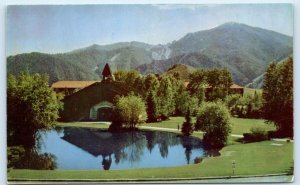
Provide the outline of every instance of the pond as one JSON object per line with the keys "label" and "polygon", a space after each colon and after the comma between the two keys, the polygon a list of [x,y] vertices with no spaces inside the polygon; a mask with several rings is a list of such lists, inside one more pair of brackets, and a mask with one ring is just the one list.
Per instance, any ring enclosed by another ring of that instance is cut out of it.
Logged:
{"label": "pond", "polygon": [[39,150],[39,155],[47,153],[47,156],[51,155],[53,160],[55,160],[55,169],[76,170],[102,170],[121,169],[144,168],[175,166],[191,164],[198,161],[211,153],[203,149],[201,140],[193,137],[184,137],[179,134],[167,132],[153,131],[140,131],[113,133],[99,129],[85,128],[66,127],[59,130],[51,130],[41,135]]}

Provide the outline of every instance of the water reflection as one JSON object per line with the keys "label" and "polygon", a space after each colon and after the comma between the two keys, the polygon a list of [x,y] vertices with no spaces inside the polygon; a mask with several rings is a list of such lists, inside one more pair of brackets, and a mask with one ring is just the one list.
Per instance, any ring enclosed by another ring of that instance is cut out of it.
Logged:
{"label": "water reflection", "polygon": [[19,169],[27,169],[46,170],[53,170],[57,168],[56,157],[55,155],[48,153],[44,153],[40,154],[36,149],[37,148],[27,148],[23,151],[25,152],[20,153],[20,158],[12,163],[11,166],[11,167]]}
{"label": "water reflection", "polygon": [[96,129],[78,128],[68,127],[64,129],[62,139],[78,147],[96,157],[100,156],[102,157],[102,161],[101,165],[104,170],[110,169],[113,160],[112,157],[113,155],[115,164],[119,164],[121,162],[126,162],[130,164],[139,163],[142,159],[145,154],[145,149],[151,154],[156,145],[159,150],[160,156],[165,159],[168,158],[169,152],[169,147],[178,145],[182,145],[185,150],[186,162],[189,165],[191,156],[193,149],[197,149],[202,148],[200,140],[195,138],[187,137],[182,137],[174,133],[162,132],[145,131],[141,132],[136,131],[134,132],[129,132],[113,133],[106,131],[101,131]]}
{"label": "water reflection", "polygon": [[[195,160],[212,154],[211,152],[203,150],[201,140],[191,137],[184,137],[179,134],[155,131],[142,131],[114,133],[97,129],[67,127],[57,130],[53,130],[45,133],[41,138],[41,150],[32,150],[26,155],[22,156],[22,162],[15,166],[18,168],[23,168],[36,169],[40,168],[49,169],[76,169],[80,170],[97,169],[101,169],[105,170],[114,169],[145,168],[158,167],[175,166],[194,163]],[[36,163],[29,162],[31,160],[36,161]]]}

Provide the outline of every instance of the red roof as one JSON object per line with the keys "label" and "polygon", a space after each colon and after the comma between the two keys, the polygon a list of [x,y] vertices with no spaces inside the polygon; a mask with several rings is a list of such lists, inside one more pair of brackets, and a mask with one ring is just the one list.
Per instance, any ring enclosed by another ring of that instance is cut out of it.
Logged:
{"label": "red roof", "polygon": [[81,89],[91,85],[96,82],[101,82],[99,81],[58,81],[54,83],[53,83],[51,87],[52,88],[58,89],[59,88],[73,88],[77,89],[77,88]]}

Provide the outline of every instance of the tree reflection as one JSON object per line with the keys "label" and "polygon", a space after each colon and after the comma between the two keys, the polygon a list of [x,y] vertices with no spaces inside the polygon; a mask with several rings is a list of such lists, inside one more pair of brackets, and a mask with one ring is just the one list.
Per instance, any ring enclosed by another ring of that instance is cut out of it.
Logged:
{"label": "tree reflection", "polygon": [[108,170],[111,166],[113,155],[115,164],[123,163],[123,162],[132,164],[141,161],[146,149],[150,152],[157,146],[158,149],[162,158],[168,158],[170,147],[181,144],[185,149],[185,156],[188,164],[190,163],[191,159],[192,150],[196,148],[201,148],[202,146],[198,138],[188,137],[182,137],[178,135],[173,133],[153,131],[138,131],[116,132],[111,132],[95,129],[67,127],[68,128],[64,128],[64,135],[62,139],[78,147],[96,157],[102,156],[102,166],[101,166],[104,170]]}
{"label": "tree reflection", "polygon": [[109,170],[112,162],[111,155],[109,155],[107,160],[106,156],[102,156],[103,160],[102,161],[102,166],[104,170]]}
{"label": "tree reflection", "polygon": [[156,143],[156,132],[145,132],[145,134],[147,142],[147,148],[150,153],[151,153]]}
{"label": "tree reflection", "polygon": [[168,142],[167,144],[166,140],[165,140],[160,143],[159,144],[159,148],[161,156],[161,157],[166,158],[167,158],[168,154]]}
{"label": "tree reflection", "polygon": [[25,152],[22,154],[21,155],[20,159],[13,164],[12,165],[13,168],[22,169],[27,169],[46,170],[53,170],[57,168],[56,158],[55,155],[48,153],[39,154],[35,149],[25,149]]}
{"label": "tree reflection", "polygon": [[192,151],[192,147],[189,145],[187,146],[185,146],[185,154],[187,162],[187,164],[190,164],[190,159]]}
{"label": "tree reflection", "polygon": [[18,141],[14,140],[13,141],[9,141],[7,150],[8,152],[8,163],[7,168],[25,169],[48,170],[53,170],[57,168],[56,157],[56,156],[50,153],[40,153],[40,148],[42,141],[42,137],[40,136],[46,132],[40,131],[33,134],[25,134],[23,138],[18,139]]}

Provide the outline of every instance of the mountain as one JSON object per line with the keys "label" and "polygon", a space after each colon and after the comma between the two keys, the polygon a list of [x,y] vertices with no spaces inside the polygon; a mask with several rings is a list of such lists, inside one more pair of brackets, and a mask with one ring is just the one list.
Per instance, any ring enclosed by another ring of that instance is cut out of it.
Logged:
{"label": "mountain", "polygon": [[219,63],[215,61],[203,54],[195,53],[187,53],[189,54],[184,54],[177,56],[164,60],[156,60],[149,64],[143,64],[135,69],[144,74],[152,73],[161,74],[165,72],[170,68],[176,64],[182,64],[196,68],[205,68],[222,67]]}
{"label": "mountain", "polygon": [[[237,23],[226,23],[213,29],[188,34],[177,41],[173,42],[169,45],[169,49],[171,50],[170,59],[163,61],[155,61],[150,64],[145,64],[136,68],[143,73],[148,73],[152,72],[157,73],[161,73],[174,64],[174,57],[183,56],[175,62],[190,65],[195,68],[202,67],[227,67],[232,74],[234,81],[240,85],[244,85],[250,82],[255,78],[262,74],[266,69],[267,65],[272,61],[276,60],[277,61],[282,59],[291,54],[293,50],[293,38],[276,32]],[[201,57],[193,57],[192,63],[190,57],[183,57],[191,54],[195,56],[203,56]],[[207,64],[208,61],[212,62],[211,66],[202,64]],[[200,60],[205,57],[207,59]]]}
{"label": "mountain", "polygon": [[[264,79],[265,75],[265,71],[264,73],[252,80],[253,81],[245,86],[245,87],[257,89],[261,89],[263,86]],[[276,63],[282,63],[288,60],[288,57],[285,58],[278,62]],[[288,56],[291,57],[293,56]]]}
{"label": "mountain", "polygon": [[154,46],[143,43],[135,42],[130,42],[126,43],[118,43],[110,45],[100,46],[102,45],[94,45],[69,52],[60,54],[49,54],[33,52],[33,53],[20,54],[15,56],[9,56],[7,59],[7,73],[16,75],[23,71],[27,71],[31,73],[47,73],[50,77],[49,82],[52,83],[59,80],[97,80],[101,78],[100,75],[105,64],[105,63],[109,63],[113,71],[121,69],[133,69],[143,64],[147,64],[152,62],[152,52],[149,50]]}
{"label": "mountain", "polygon": [[272,31],[237,23],[226,23],[212,29],[187,34],[178,40],[168,44],[162,45],[155,45],[139,42],[123,42],[106,45],[97,45],[95,44],[85,48],[81,48],[70,52],[58,54],[48,54],[35,52],[16,55],[7,57],[7,74],[18,74],[22,71],[28,71],[32,73],[47,73],[50,77],[49,83],[52,83],[58,80],[96,80],[101,79],[99,75],[105,63],[109,63],[113,71],[121,69],[135,69],[144,74],[151,73],[155,73],[162,74],[175,64],[184,64],[196,68],[211,68],[226,67],[232,73],[234,82],[240,85],[248,84],[254,79],[264,73],[268,64],[274,60],[278,61],[292,54],[293,45],[293,41],[291,37]]}

